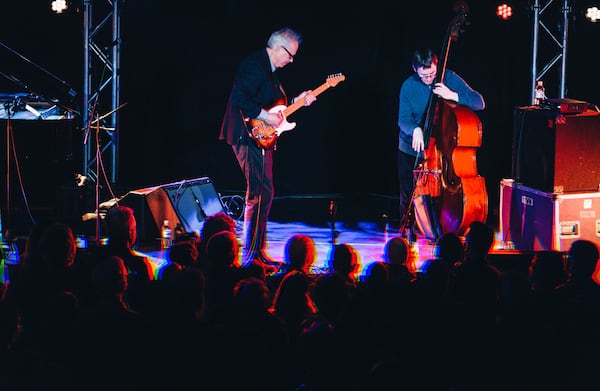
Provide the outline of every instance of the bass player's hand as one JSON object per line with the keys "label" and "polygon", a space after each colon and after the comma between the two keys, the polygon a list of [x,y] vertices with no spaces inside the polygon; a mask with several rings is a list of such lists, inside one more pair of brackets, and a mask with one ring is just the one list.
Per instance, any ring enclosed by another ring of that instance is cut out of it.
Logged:
{"label": "bass player's hand", "polygon": [[412,144],[413,151],[420,152],[424,150],[424,139],[422,130],[420,127],[416,127],[413,131]]}

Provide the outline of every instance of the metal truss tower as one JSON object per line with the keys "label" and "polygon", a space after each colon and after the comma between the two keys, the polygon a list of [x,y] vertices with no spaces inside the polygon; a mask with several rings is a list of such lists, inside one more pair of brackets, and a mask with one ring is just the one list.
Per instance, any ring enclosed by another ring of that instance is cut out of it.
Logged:
{"label": "metal truss tower", "polygon": [[[84,68],[82,124],[84,141],[83,146],[83,171],[89,180],[97,182],[104,176],[111,183],[117,183],[119,142],[120,70],[120,48],[121,44],[120,29],[120,14],[123,0],[83,0],[84,24],[83,28],[84,54]],[[98,17],[92,12],[97,10]]]}
{"label": "metal truss tower", "polygon": [[[542,79],[551,68],[558,64],[559,70],[559,83],[558,98],[564,98],[566,90],[566,76],[568,29],[569,16],[571,12],[570,0],[563,0],[560,11],[560,17],[556,24],[556,28],[549,28],[546,21],[550,18],[545,18],[546,14],[557,7],[549,7],[554,3],[558,3],[562,0],[545,0],[543,5],[540,4],[540,0],[534,0],[532,6],[533,16],[532,43],[531,84],[530,88],[531,98],[531,104],[534,104],[534,89],[537,81]],[[542,41],[545,43],[549,43],[551,48],[558,49],[554,56],[550,57],[542,68],[538,63],[538,55],[547,48],[540,49],[540,30],[544,32],[549,41]]]}

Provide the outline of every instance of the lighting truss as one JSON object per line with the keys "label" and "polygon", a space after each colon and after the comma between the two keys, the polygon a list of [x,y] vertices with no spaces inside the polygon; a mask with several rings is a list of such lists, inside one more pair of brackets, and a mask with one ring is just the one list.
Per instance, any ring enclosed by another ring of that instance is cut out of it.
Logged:
{"label": "lighting truss", "polygon": [[[84,68],[82,124],[84,141],[83,146],[83,171],[88,179],[95,182],[100,179],[101,171],[111,183],[117,183],[119,139],[120,71],[120,49],[121,45],[120,28],[120,19],[121,7],[124,0],[84,0],[84,32]],[[101,132],[100,137],[95,137],[95,131]],[[98,18],[94,12],[98,10]]]}
{"label": "lighting truss", "polygon": [[[534,0],[532,5],[533,17],[532,42],[531,83],[530,87],[531,99],[531,105],[535,101],[534,90],[537,81],[542,79],[551,68],[556,65],[559,67],[559,85],[558,98],[564,98],[566,89],[566,75],[568,32],[568,28],[569,16],[571,12],[571,5],[569,0],[562,0],[562,4],[560,4],[560,14],[559,23],[557,23],[558,28],[549,28],[545,18],[552,8],[550,6],[554,3],[559,3],[559,0],[548,0],[541,4],[540,0]],[[540,34],[540,29],[554,46],[558,50],[548,61],[542,68],[539,68],[538,61]],[[555,18],[552,23],[556,22]]]}

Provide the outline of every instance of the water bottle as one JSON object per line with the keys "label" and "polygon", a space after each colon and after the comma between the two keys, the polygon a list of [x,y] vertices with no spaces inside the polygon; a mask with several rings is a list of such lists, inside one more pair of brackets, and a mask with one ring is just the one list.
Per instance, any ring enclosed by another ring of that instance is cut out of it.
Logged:
{"label": "water bottle", "polygon": [[161,249],[164,250],[170,247],[172,238],[172,231],[169,224],[169,220],[165,219],[162,226],[161,233]]}
{"label": "water bottle", "polygon": [[534,104],[539,106],[542,100],[546,99],[545,90],[543,83],[543,81],[539,80],[538,80],[536,85],[534,89]]}

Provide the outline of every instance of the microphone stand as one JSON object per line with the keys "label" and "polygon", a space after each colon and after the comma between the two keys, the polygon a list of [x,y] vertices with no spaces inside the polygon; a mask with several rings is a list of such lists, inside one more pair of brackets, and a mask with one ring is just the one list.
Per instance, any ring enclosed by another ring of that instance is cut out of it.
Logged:
{"label": "microphone stand", "polygon": [[96,149],[95,153],[96,163],[96,173],[95,196],[95,211],[96,215],[95,238],[95,244],[98,245],[100,241],[100,213],[99,209],[100,205],[99,201],[100,183],[100,177],[101,153],[99,133],[101,129],[114,131],[116,129],[101,127],[100,125],[100,121],[118,111],[128,103],[123,103],[118,107],[99,117],[94,120],[88,125],[84,139],[84,144],[87,144],[89,133],[93,125],[95,129],[95,137]]}
{"label": "microphone stand", "polygon": [[337,205],[335,200],[330,200],[329,209],[330,218],[331,234],[331,241],[333,247],[337,244],[337,237],[339,236],[339,232],[336,228],[336,223]]}

